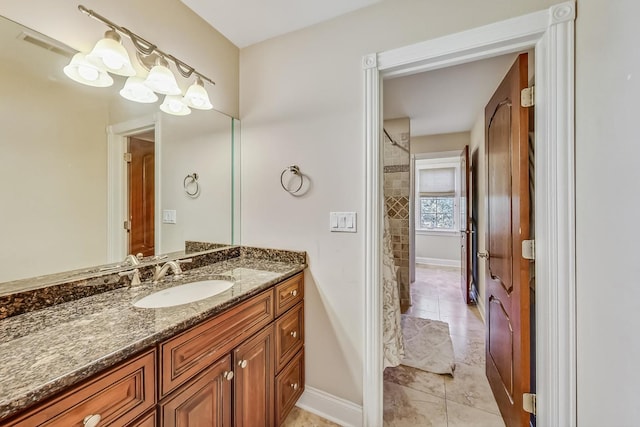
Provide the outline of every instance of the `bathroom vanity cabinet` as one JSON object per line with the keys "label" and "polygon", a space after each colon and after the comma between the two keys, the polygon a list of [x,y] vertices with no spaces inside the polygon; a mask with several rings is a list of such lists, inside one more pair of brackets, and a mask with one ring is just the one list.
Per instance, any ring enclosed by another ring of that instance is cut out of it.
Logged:
{"label": "bathroom vanity cabinet", "polygon": [[280,426],[304,390],[304,273],[300,273],[216,315],[116,366],[4,422],[0,422],[0,426],[78,426],[177,427],[210,426]]}

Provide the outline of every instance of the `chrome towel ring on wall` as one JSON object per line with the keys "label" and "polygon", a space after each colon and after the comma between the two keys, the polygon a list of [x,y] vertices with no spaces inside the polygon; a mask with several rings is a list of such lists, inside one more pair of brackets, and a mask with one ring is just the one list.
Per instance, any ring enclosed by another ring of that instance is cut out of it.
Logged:
{"label": "chrome towel ring on wall", "polygon": [[[294,195],[299,192],[302,188],[304,183],[304,176],[297,165],[291,165],[283,170],[280,177],[280,182],[283,189],[289,193]],[[285,175],[287,172],[291,174],[299,179],[299,183],[295,189],[289,188],[284,182]]]}
{"label": "chrome towel ring on wall", "polygon": [[198,180],[198,174],[194,172],[194,173],[188,175],[184,178],[183,183],[184,190],[187,195],[192,198],[198,198],[200,191]]}

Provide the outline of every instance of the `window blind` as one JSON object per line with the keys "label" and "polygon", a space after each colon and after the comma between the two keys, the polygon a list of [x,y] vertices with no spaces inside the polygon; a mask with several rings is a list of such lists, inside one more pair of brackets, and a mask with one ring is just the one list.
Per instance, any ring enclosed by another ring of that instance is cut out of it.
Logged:
{"label": "window blind", "polygon": [[419,180],[419,190],[420,196],[426,197],[451,196],[455,196],[455,168],[451,167],[444,168],[420,169]]}

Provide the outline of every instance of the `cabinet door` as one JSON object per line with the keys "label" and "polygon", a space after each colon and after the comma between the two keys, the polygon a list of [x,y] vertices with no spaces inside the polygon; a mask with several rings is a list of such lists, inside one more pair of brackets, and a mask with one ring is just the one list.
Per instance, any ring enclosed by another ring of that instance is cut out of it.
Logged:
{"label": "cabinet door", "polygon": [[274,337],[273,326],[271,325],[237,348],[234,352],[235,381],[234,388],[235,407],[234,416],[234,426],[239,427],[243,426],[250,427],[265,426],[269,427],[274,425]]}
{"label": "cabinet door", "polygon": [[232,406],[231,381],[233,374],[231,367],[231,356],[227,355],[218,361],[197,377],[178,390],[161,404],[161,426],[166,427],[227,427],[231,425],[231,412]]}

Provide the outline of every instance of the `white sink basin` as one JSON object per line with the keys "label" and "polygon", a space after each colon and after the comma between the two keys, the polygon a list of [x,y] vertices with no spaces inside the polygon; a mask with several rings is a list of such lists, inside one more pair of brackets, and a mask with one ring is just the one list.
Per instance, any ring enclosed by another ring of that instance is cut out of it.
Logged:
{"label": "white sink basin", "polygon": [[177,286],[156,292],[145,297],[132,304],[139,308],[159,308],[170,307],[190,303],[214,296],[231,288],[234,283],[227,280],[205,280]]}

